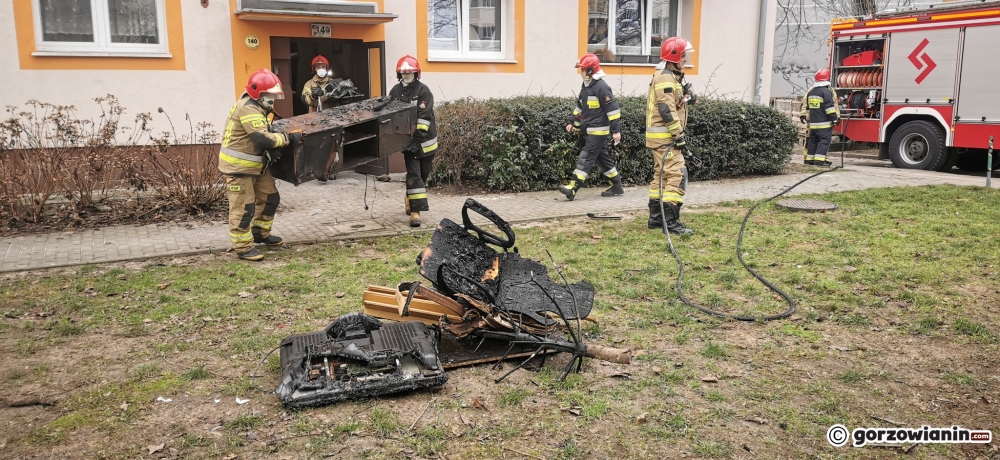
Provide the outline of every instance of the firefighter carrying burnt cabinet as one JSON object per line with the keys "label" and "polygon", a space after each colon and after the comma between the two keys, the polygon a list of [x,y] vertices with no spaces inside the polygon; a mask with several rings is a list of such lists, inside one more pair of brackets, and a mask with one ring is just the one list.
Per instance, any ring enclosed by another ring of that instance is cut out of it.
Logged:
{"label": "firefighter carrying burnt cabinet", "polygon": [[695,233],[678,220],[688,179],[685,157],[688,153],[684,132],[687,122],[687,107],[696,103],[697,97],[685,82],[683,70],[688,54],[695,51],[688,41],[680,37],[673,37],[663,41],[661,48],[661,62],[657,67],[650,85],[647,99],[646,122],[646,147],[652,151],[654,162],[654,174],[649,190],[649,229],[661,228],[674,234],[689,235]]}
{"label": "firefighter carrying burnt cabinet", "polygon": [[409,217],[409,226],[418,228],[421,224],[419,212],[429,210],[426,188],[426,183],[430,174],[433,160],[438,147],[436,133],[436,126],[433,107],[434,99],[430,89],[420,81],[420,68],[417,59],[408,54],[397,61],[396,73],[399,83],[392,88],[389,94],[389,98],[413,105],[418,107],[416,127],[409,145],[403,150],[406,170],[406,181],[405,210]]}
{"label": "firefighter carrying burnt cabinet", "polygon": [[272,224],[280,199],[274,180],[268,169],[269,164],[277,159],[278,149],[287,145],[296,145],[301,141],[302,133],[294,132],[287,134],[270,132],[270,117],[275,99],[283,98],[284,94],[278,77],[269,70],[261,69],[251,75],[243,93],[231,109],[224,124],[225,128],[220,148],[218,168],[225,178],[229,204],[229,231],[233,249],[241,259],[256,261],[263,259],[263,254],[254,247],[255,243],[274,247],[282,245],[282,239],[271,233]]}
{"label": "firefighter carrying burnt cabinet", "polygon": [[815,75],[815,82],[813,87],[808,93],[800,117],[801,123],[808,123],[809,135],[806,147],[805,165],[831,166],[831,162],[827,161],[827,155],[831,142],[833,126],[839,124],[838,110],[833,93],[830,87],[830,69],[821,69]]}

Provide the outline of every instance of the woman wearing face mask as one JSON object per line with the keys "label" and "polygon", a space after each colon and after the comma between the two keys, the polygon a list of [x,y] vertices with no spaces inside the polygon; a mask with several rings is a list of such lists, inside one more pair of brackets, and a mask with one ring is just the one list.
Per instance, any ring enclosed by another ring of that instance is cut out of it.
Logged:
{"label": "woman wearing face mask", "polygon": [[218,167],[226,182],[229,205],[229,230],[232,246],[239,258],[254,261],[262,260],[264,256],[254,247],[255,243],[274,247],[282,245],[282,239],[271,233],[271,227],[280,199],[274,180],[265,163],[265,150],[278,149],[290,144],[297,145],[303,137],[299,131],[287,134],[270,132],[270,122],[267,116],[272,112],[275,99],[283,99],[283,92],[279,78],[269,70],[261,69],[251,75],[242,95],[231,109],[224,124],[225,128],[220,149]]}
{"label": "woman wearing face mask", "polygon": [[399,59],[396,70],[399,83],[392,88],[389,94],[390,99],[401,101],[418,107],[416,129],[412,135],[411,143],[403,150],[407,174],[406,180],[405,211],[410,216],[409,223],[410,227],[419,227],[421,224],[419,212],[429,210],[425,185],[431,171],[432,161],[437,149],[436,127],[433,109],[433,96],[429,88],[420,81],[420,68],[416,58],[408,55]]}
{"label": "woman wearing face mask", "polygon": [[332,73],[329,69],[329,63],[327,59],[321,55],[317,55],[311,62],[312,67],[314,71],[314,76],[305,83],[303,90],[301,94],[302,100],[308,107],[309,113],[317,112],[319,104],[324,108],[329,108],[334,106],[334,100],[330,99],[331,95],[327,94],[323,88],[332,78]]}

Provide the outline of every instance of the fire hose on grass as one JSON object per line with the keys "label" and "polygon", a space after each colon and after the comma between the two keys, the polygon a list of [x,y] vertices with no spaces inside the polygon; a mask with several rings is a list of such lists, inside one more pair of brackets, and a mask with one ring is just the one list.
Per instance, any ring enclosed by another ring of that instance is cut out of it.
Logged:
{"label": "fire hose on grass", "polygon": [[[667,229],[664,204],[662,198],[659,201],[662,229],[666,237],[668,246],[678,265],[679,269],[676,288],[680,299],[683,303],[704,313],[713,316],[741,321],[769,321],[787,318],[795,312],[796,304],[790,296],[747,265],[742,256],[742,243],[745,230],[750,217],[757,207],[774,200],[807,181],[818,176],[843,167],[843,141],[842,144],[842,165],[831,169],[814,174],[800,181],[781,192],[763,201],[759,202],[750,208],[744,218],[740,229],[736,248],[737,258],[746,270],[771,290],[781,296],[789,305],[788,309],[779,314],[760,316],[761,317],[729,314],[698,305],[687,298],[684,294],[682,286],[684,272],[683,263],[672,242],[671,234]],[[658,189],[662,190],[665,161],[661,161],[658,184]],[[691,158],[693,163],[700,165],[700,163],[689,150],[685,158]],[[667,152],[673,149],[673,142],[667,148]]]}

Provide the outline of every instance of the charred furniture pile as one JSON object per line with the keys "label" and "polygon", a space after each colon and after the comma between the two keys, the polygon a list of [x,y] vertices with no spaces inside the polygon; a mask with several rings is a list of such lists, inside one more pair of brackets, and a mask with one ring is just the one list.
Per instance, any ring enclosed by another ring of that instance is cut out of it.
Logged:
{"label": "charred furniture pile", "polygon": [[[287,406],[313,405],[372,396],[440,384],[447,380],[445,369],[512,358],[525,358],[495,381],[500,381],[535,358],[560,351],[572,355],[558,378],[581,369],[584,356],[627,365],[630,361],[630,351],[583,343],[582,321],[587,320],[594,303],[594,287],[585,281],[570,284],[560,272],[558,282],[550,278],[546,266],[520,255],[515,245],[515,234],[508,223],[476,201],[468,198],[462,210],[462,225],[444,218],[417,259],[421,275],[431,282],[432,288],[417,281],[392,288],[370,286],[363,296],[364,313],[343,316],[323,331],[289,337],[281,343],[282,382],[277,392]],[[494,224],[502,237],[483,229],[471,220],[470,210]]]}

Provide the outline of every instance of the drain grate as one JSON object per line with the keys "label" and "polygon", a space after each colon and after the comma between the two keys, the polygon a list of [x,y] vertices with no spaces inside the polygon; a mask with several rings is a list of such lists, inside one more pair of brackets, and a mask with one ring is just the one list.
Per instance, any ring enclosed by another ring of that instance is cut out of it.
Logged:
{"label": "drain grate", "polygon": [[775,206],[791,211],[814,212],[826,212],[835,210],[838,208],[837,204],[827,201],[807,199],[786,199],[777,201]]}

